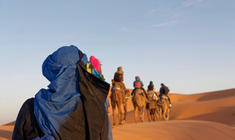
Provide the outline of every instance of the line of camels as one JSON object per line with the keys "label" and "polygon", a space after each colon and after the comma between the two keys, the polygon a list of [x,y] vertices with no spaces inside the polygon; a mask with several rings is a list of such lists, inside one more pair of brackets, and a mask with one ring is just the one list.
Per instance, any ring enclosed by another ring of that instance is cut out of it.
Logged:
{"label": "line of camels", "polygon": [[[131,91],[129,90],[122,91],[120,87],[114,86],[111,90],[111,95],[110,95],[112,110],[113,121],[113,125],[117,125],[116,124],[115,110],[118,110],[118,120],[119,124],[123,124],[126,120],[127,114],[127,103],[128,99],[132,98],[133,107],[134,105],[135,122],[143,122],[144,120],[144,110],[146,110],[147,116],[149,121],[164,120],[169,120],[171,109],[170,104],[168,100],[169,97],[163,95],[161,101],[161,105],[159,105],[158,101],[160,100],[159,96],[153,91],[148,91],[146,95],[146,92],[142,89],[135,89],[134,94],[132,93],[134,95],[131,95]],[[124,111],[124,117],[123,114],[122,107]]]}

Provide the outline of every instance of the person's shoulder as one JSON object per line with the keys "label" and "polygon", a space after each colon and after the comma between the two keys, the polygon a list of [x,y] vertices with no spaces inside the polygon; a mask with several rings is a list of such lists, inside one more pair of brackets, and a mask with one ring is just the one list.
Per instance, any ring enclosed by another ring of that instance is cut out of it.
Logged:
{"label": "person's shoulder", "polygon": [[31,98],[27,99],[24,103],[30,104],[34,103],[34,98]]}
{"label": "person's shoulder", "polygon": [[30,98],[28,99],[23,103],[22,108],[29,109],[27,108],[32,108],[34,105],[34,98]]}
{"label": "person's shoulder", "polygon": [[18,117],[19,116],[32,114],[30,113],[33,112],[34,106],[34,98],[30,98],[26,100],[23,104],[20,109]]}

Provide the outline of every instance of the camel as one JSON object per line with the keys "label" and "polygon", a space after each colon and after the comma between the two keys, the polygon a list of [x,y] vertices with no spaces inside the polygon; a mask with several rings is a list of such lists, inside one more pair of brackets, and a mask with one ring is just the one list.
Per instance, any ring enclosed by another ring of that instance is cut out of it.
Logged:
{"label": "camel", "polygon": [[[124,101],[125,89],[124,91],[123,86],[122,84],[124,83],[119,82],[115,82],[112,88],[111,93],[111,97],[110,95],[111,101],[112,110],[113,120],[113,125],[116,125],[115,114],[116,106],[118,110],[118,116],[119,124],[123,124],[123,120],[122,115],[123,113],[122,108]],[[125,114],[126,116],[126,113]]]}
{"label": "camel", "polygon": [[170,116],[171,109],[169,105],[170,105],[169,101],[168,100],[169,97],[165,96],[167,95],[163,95],[162,98],[161,102],[162,102],[161,108],[159,110],[160,114],[160,118],[163,118],[165,120],[169,120]]}
{"label": "camel", "polygon": [[123,101],[124,113],[124,117],[123,122],[126,122],[127,114],[127,104],[128,100],[130,97],[130,92],[131,91],[127,90],[126,89]]}
{"label": "camel", "polygon": [[143,90],[144,89],[135,89],[135,92],[132,98],[133,105],[134,107],[135,116],[135,120],[137,123],[140,115],[140,121],[143,122],[144,120],[144,110],[146,106],[147,100],[147,99]]}
{"label": "camel", "polygon": [[159,115],[158,111],[159,107],[158,109],[157,100],[158,102],[159,98],[155,92],[153,91],[148,91],[147,95],[148,97],[148,101],[147,106],[149,107],[146,107],[147,111],[148,121],[154,121],[158,119],[159,119],[158,113]]}

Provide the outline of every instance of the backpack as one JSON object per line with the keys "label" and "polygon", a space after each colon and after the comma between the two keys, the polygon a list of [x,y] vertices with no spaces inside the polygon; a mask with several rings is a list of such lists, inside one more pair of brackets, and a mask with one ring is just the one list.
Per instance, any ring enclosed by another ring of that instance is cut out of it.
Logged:
{"label": "backpack", "polygon": [[90,73],[94,75],[99,78],[103,79],[104,81],[104,76],[96,70],[92,64],[93,63],[87,62],[86,66],[86,70]]}
{"label": "backpack", "polygon": [[90,62],[93,66],[94,69],[101,74],[102,73],[101,70],[101,65],[99,60],[93,56],[90,57]]}

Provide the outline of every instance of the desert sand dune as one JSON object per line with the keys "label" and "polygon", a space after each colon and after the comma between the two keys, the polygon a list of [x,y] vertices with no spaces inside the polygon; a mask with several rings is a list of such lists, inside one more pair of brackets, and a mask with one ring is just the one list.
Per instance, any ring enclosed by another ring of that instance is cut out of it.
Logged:
{"label": "desert sand dune", "polygon": [[[123,125],[114,126],[113,129],[114,140],[127,140],[131,139],[138,140],[153,140],[157,139],[164,140],[179,140],[186,139],[184,140],[195,139],[206,140],[211,139],[215,140],[219,139],[234,140],[235,138],[235,89],[226,90],[211,92],[190,95],[176,94],[170,94],[173,104],[171,115],[171,121],[165,121],[147,122],[147,116],[144,123],[135,123],[134,120],[133,106],[132,105],[131,98],[128,102],[128,111],[127,122]],[[13,127],[12,122],[10,125],[4,126],[0,126],[0,139],[10,139]],[[112,119],[110,113],[110,117],[112,121]]]}
{"label": "desert sand dune", "polygon": [[164,140],[210,140],[208,139],[219,140],[223,139],[226,140],[234,140],[235,138],[234,129],[226,125],[212,122],[200,121],[194,121],[188,120],[190,121],[182,120],[183,121],[175,120],[177,121],[159,122],[155,122],[147,123],[149,122],[134,124],[130,124],[119,126],[114,129],[113,130],[114,136],[114,140],[157,140],[155,139]]}
{"label": "desert sand dune", "polygon": [[[173,106],[171,114],[171,120],[201,120],[218,122],[223,123],[229,125],[235,126],[235,89],[230,89],[228,90],[218,91],[205,93],[195,94],[190,95],[176,94],[170,94],[173,104]],[[127,122],[129,123],[133,123],[134,121],[133,105],[132,104],[131,99],[129,99],[128,104],[128,111]],[[112,114],[111,108],[109,108],[111,120],[112,121],[111,113]],[[145,121],[147,121],[147,117],[145,114]]]}
{"label": "desert sand dune", "polygon": [[204,93],[200,94],[190,95],[179,95],[173,94],[171,97],[173,101],[173,106],[171,119],[182,120],[182,119],[193,120],[202,120],[218,122],[223,123],[229,125],[235,125],[235,89],[231,89],[229,90],[225,90],[221,91]]}
{"label": "desert sand dune", "polygon": [[6,140],[10,138],[11,138],[12,132],[14,126],[12,125],[7,125],[5,126],[0,126],[0,140]]}

